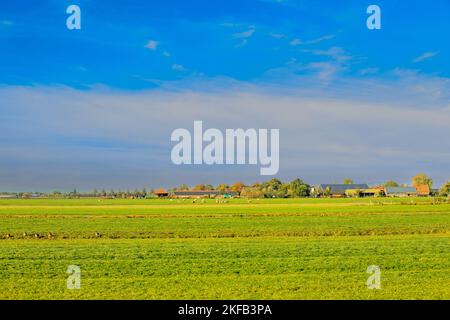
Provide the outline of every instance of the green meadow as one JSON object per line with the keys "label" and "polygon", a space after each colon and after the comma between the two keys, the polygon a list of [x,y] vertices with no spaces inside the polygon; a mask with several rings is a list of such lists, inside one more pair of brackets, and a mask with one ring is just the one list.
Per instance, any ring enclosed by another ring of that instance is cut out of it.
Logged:
{"label": "green meadow", "polygon": [[[146,200],[62,199],[0,200],[0,299],[450,299],[450,202],[429,198],[369,198],[363,199],[263,199],[259,200],[231,199],[225,201],[205,200],[150,199]],[[81,289],[68,289],[66,283],[68,265],[78,265],[81,269]],[[366,282],[370,275],[366,271],[369,265],[379,266],[381,271],[381,289],[368,289]]]}

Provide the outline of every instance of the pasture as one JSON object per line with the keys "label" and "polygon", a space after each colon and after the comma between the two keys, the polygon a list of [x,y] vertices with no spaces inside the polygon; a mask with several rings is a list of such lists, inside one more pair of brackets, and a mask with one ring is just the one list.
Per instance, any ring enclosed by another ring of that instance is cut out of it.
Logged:
{"label": "pasture", "polygon": [[[450,299],[450,203],[426,198],[410,198],[398,199],[376,198],[372,199],[263,199],[259,200],[231,199],[226,202],[158,199],[138,200],[60,199],[0,200],[0,299]],[[81,289],[70,290],[66,288],[67,268],[70,264],[81,267]],[[369,275],[365,271],[370,264],[381,268],[381,290],[369,290],[365,284]]]}

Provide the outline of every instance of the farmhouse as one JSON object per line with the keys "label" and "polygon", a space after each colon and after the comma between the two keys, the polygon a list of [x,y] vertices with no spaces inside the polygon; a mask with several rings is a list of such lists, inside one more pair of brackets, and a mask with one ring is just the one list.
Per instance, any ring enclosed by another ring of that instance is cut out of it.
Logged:
{"label": "farmhouse", "polygon": [[386,187],[385,190],[386,196],[395,197],[402,197],[415,196],[417,195],[417,191],[416,188],[412,187]]}
{"label": "farmhouse", "polygon": [[161,188],[157,189],[154,192],[155,195],[160,198],[161,197],[167,197],[169,194],[165,189]]}
{"label": "farmhouse", "polygon": [[17,195],[9,194],[0,194],[0,199],[15,199],[19,197]]}
{"label": "farmhouse", "polygon": [[431,194],[431,190],[429,186],[430,185],[425,184],[423,185],[419,185],[415,186],[417,193],[418,196],[429,196]]}
{"label": "farmhouse", "polygon": [[236,193],[234,192],[229,192],[225,194],[219,191],[209,190],[195,190],[191,191],[174,191],[172,195],[176,198],[206,198],[227,197],[232,197],[236,195]]}
{"label": "farmhouse", "polygon": [[368,185],[366,184],[321,184],[318,186],[313,188],[311,191],[315,192],[319,196],[320,196],[342,197],[346,196],[346,191],[349,190],[356,190],[369,189]]}
{"label": "farmhouse", "polygon": [[347,189],[344,194],[348,197],[380,197],[385,195],[385,193],[384,188],[376,187],[372,187],[374,188],[364,189]]}

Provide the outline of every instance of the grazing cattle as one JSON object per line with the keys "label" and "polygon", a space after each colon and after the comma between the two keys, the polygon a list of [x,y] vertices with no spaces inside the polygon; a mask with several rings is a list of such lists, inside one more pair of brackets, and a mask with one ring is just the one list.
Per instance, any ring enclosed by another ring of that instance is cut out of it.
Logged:
{"label": "grazing cattle", "polygon": [[51,232],[48,232],[47,237],[49,240],[53,239],[54,236],[53,235]]}
{"label": "grazing cattle", "polygon": [[96,238],[100,238],[101,236],[102,235],[98,232],[95,232],[95,236]]}

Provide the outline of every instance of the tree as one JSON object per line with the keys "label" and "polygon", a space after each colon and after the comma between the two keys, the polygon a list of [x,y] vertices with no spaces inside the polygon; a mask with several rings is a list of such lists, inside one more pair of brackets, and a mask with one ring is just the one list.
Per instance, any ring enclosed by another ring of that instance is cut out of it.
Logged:
{"label": "tree", "polygon": [[278,179],[274,178],[262,184],[262,190],[264,193],[265,197],[270,198],[283,198],[287,196],[289,187],[289,184],[284,184]]}
{"label": "tree", "polygon": [[27,192],[23,192],[21,195],[21,199],[22,198],[28,199],[31,198],[31,193]]}
{"label": "tree", "polygon": [[392,180],[387,181],[384,185],[386,187],[399,187],[399,184],[396,182]]}
{"label": "tree", "polygon": [[241,191],[240,196],[244,198],[263,198],[264,196],[264,194],[260,189],[252,187],[243,187]]}
{"label": "tree", "polygon": [[302,180],[298,178],[292,181],[291,181],[288,187],[288,196],[291,197],[305,197],[309,196],[309,194],[310,186],[302,181]]}
{"label": "tree", "polygon": [[218,191],[221,193],[226,193],[228,191],[229,187],[227,184],[219,184],[216,189]]}
{"label": "tree", "polygon": [[420,173],[418,174],[412,178],[412,185],[416,187],[422,185],[427,185],[431,188],[433,184],[433,180],[425,174],[424,173]]}
{"label": "tree", "polygon": [[198,184],[194,186],[193,190],[200,191],[206,190],[206,188],[204,184]]}
{"label": "tree", "polygon": [[188,185],[186,184],[182,184],[177,188],[176,189],[176,190],[181,191],[188,191],[190,189]]}
{"label": "tree", "polygon": [[56,190],[54,191],[53,191],[52,195],[55,197],[61,197],[62,195],[62,193],[60,191]]}
{"label": "tree", "polygon": [[348,178],[346,178],[343,180],[343,184],[347,185],[352,184],[354,183],[352,179]]}
{"label": "tree", "polygon": [[256,183],[253,183],[251,187],[252,187],[256,188],[261,189],[262,185],[262,184],[258,182],[254,182]]}
{"label": "tree", "polygon": [[231,187],[231,189],[233,192],[237,192],[240,193],[241,191],[245,186],[242,182],[238,182],[234,183]]}
{"label": "tree", "polygon": [[445,196],[450,196],[450,181],[447,181],[441,188],[439,192],[439,195],[442,196],[447,197]]}

